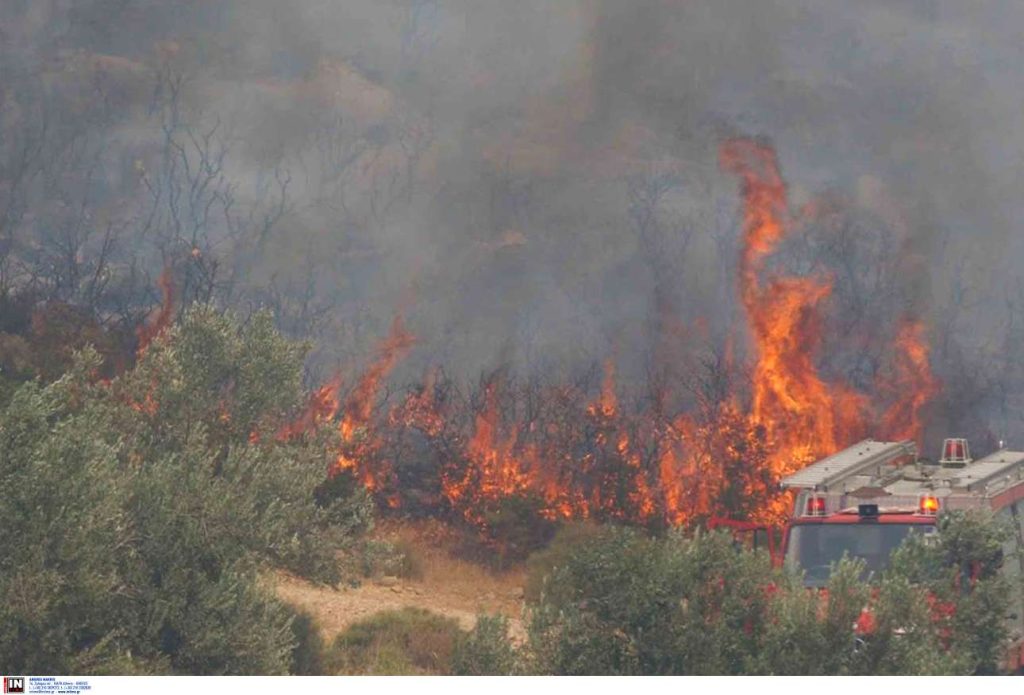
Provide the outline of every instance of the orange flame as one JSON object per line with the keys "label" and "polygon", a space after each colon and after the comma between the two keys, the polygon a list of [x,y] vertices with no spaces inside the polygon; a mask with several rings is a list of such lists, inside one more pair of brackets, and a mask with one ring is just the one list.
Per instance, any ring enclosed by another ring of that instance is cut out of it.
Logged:
{"label": "orange flame", "polygon": [[410,392],[401,405],[392,409],[389,415],[389,424],[393,426],[404,426],[418,429],[430,437],[436,437],[440,435],[446,424],[435,400],[435,388],[437,375],[435,370],[430,370],[427,374],[423,383],[418,390]]}
{"label": "orange flame", "polygon": [[[158,278],[158,285],[161,291],[161,303],[152,319],[139,326],[136,331],[137,341],[136,358],[141,359],[153,342],[163,334],[170,325],[173,319],[175,299],[175,289],[170,267],[165,267]],[[160,405],[155,395],[159,385],[155,377],[151,382],[141,404],[128,396],[127,403],[133,410],[151,417],[155,417],[159,410]]]}
{"label": "orange flame", "polygon": [[895,358],[894,379],[887,390],[895,390],[895,400],[882,417],[881,429],[885,437],[893,439],[911,439],[922,445],[923,426],[922,410],[939,392],[942,387],[930,368],[930,349],[926,340],[927,329],[922,321],[907,319],[902,322],[897,334],[896,345],[898,351]]}
{"label": "orange flame", "polygon": [[773,148],[745,138],[727,141],[721,149],[722,167],[740,176],[744,206],[742,251],[740,261],[740,296],[751,330],[756,357],[752,378],[752,422],[764,427],[775,453],[771,464],[776,475],[789,473],[848,442],[862,428],[866,402],[863,396],[840,384],[827,384],[818,374],[813,359],[822,339],[819,307],[831,294],[831,282],[821,278],[771,275],[766,283],[761,281],[767,263],[787,234],[788,203],[785,184],[780,174]]}
{"label": "orange flame", "polygon": [[368,369],[362,376],[353,391],[346,400],[341,428],[343,441],[350,441],[356,428],[364,426],[369,422],[375,402],[376,395],[382,381],[415,343],[415,337],[406,331],[402,317],[398,314],[394,319],[389,336],[378,345],[377,356]]}
{"label": "orange flame", "polygon": [[588,407],[588,412],[592,415],[607,418],[612,418],[617,414],[618,408],[617,396],[615,386],[615,364],[609,357],[604,364],[604,370],[601,391],[598,400]]}
{"label": "orange flame", "polygon": [[137,354],[140,357],[145,353],[151,343],[161,335],[171,323],[173,317],[175,298],[175,289],[170,268],[165,268],[161,273],[158,279],[158,284],[161,291],[161,304],[152,320],[137,329],[137,337],[138,341]]}
{"label": "orange flame", "polygon": [[340,375],[336,375],[326,384],[311,393],[308,401],[302,413],[293,421],[282,426],[275,435],[276,441],[286,441],[314,431],[323,424],[334,419],[340,407],[339,393],[342,383]]}
{"label": "orange flame", "polygon": [[506,438],[499,434],[500,418],[498,407],[498,381],[493,381],[485,387],[484,406],[475,419],[474,433],[466,445],[468,464],[462,473],[446,476],[443,485],[445,495],[454,508],[460,509],[466,520],[479,525],[485,524],[480,503],[514,496],[525,492],[531,488],[533,481],[522,460],[514,454],[518,436],[515,428]]}
{"label": "orange flame", "polygon": [[374,443],[367,438],[357,442],[356,432],[370,423],[378,391],[382,381],[391,371],[399,360],[404,357],[415,342],[415,337],[406,331],[401,315],[396,315],[389,334],[378,346],[376,357],[357,383],[345,402],[342,420],[339,427],[343,449],[329,474],[333,475],[342,470],[354,470],[357,477],[371,492],[380,489],[388,472],[374,468],[371,464],[369,455]]}

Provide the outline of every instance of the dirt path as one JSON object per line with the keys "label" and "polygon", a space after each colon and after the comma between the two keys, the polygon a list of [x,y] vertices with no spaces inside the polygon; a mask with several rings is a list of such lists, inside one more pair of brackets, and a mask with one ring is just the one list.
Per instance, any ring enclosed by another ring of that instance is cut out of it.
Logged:
{"label": "dirt path", "polygon": [[492,573],[475,564],[453,557],[447,544],[438,538],[436,527],[393,526],[378,533],[378,537],[393,539],[400,538],[413,547],[418,556],[422,576],[414,579],[387,577],[364,581],[361,586],[354,588],[342,586],[336,589],[312,584],[302,579],[283,573],[277,575],[276,593],[284,600],[316,617],[325,639],[330,640],[350,625],[381,611],[410,607],[419,607],[456,620],[463,629],[472,629],[477,615],[500,613],[510,619],[510,634],[517,640],[524,638],[522,592],[524,572],[520,569],[502,573]]}

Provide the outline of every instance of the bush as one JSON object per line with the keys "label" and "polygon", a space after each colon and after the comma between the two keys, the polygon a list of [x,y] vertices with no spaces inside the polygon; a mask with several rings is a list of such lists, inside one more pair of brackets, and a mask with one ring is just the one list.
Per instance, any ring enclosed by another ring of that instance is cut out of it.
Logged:
{"label": "bush", "polygon": [[533,611],[529,629],[531,650],[538,672],[577,675],[670,673],[675,670],[663,661],[676,653],[677,632],[682,616],[679,606],[683,593],[681,566],[674,548],[657,542],[629,529],[613,528],[594,540],[582,544],[554,569],[545,582],[540,601]]}
{"label": "bush", "polygon": [[479,616],[476,624],[471,631],[460,636],[456,641],[452,659],[452,674],[457,675],[512,675],[516,668],[516,654],[508,635],[509,627],[507,617],[497,616]]}
{"label": "bush", "polygon": [[107,384],[92,379],[101,361],[93,351],[83,352],[65,377],[45,387],[31,382],[18,387],[0,411],[0,509],[7,526],[0,536],[0,670],[7,672],[164,672],[197,674],[288,673],[297,643],[292,614],[259,579],[264,567],[283,567],[319,581],[336,582],[340,576],[335,554],[368,526],[371,506],[364,492],[335,497],[327,504],[317,504],[312,494],[333,454],[329,440],[314,435],[292,443],[260,442],[259,431],[273,428],[302,397],[299,388],[303,350],[273,332],[268,315],[258,316],[244,326],[209,307],[190,310],[180,324],[150,346],[135,368]]}
{"label": "bush", "polygon": [[1001,531],[982,517],[959,514],[943,518],[937,541],[910,540],[894,557],[890,569],[872,584],[862,582],[863,564],[844,560],[835,567],[825,592],[808,591],[797,576],[772,568],[763,552],[737,551],[728,534],[699,534],[689,539],[675,532],[657,540],[632,529],[607,529],[574,545],[561,540],[550,551],[556,558],[532,609],[524,658],[531,671],[543,674],[629,675],[652,674],[960,674],[992,672],[1003,652],[1009,591],[997,572]]}
{"label": "bush", "polygon": [[520,562],[531,554],[549,543],[557,531],[559,524],[544,517],[541,512],[544,507],[544,501],[534,494],[522,493],[490,499],[473,500],[475,519],[464,527],[464,541],[462,552],[468,558],[487,564],[497,571],[505,570],[510,564]]}
{"label": "bush", "polygon": [[75,378],[44,388],[29,382],[18,389],[0,415],[0,514],[5,528],[0,537],[0,672],[73,673],[76,658],[81,656],[99,669],[103,661],[119,658],[117,613],[124,602],[116,598],[124,590],[118,566],[121,552],[128,551],[130,517],[125,513],[130,488],[119,472],[117,449],[95,438],[94,431],[103,424],[97,417],[62,418],[61,400]]}
{"label": "bush", "polygon": [[366,542],[362,550],[362,569],[364,576],[378,578],[382,576],[392,576],[409,579],[417,579],[423,577],[423,561],[418,551],[413,544],[403,538],[392,541],[386,540],[371,540]]}
{"label": "bush", "polygon": [[451,674],[453,649],[461,630],[455,621],[418,608],[405,608],[380,613],[351,626],[334,640],[326,658],[326,670],[333,674],[398,675],[422,674]]}
{"label": "bush", "polygon": [[561,526],[551,541],[546,547],[530,555],[526,562],[527,574],[524,589],[524,597],[528,603],[536,603],[540,600],[545,580],[555,569],[565,564],[570,556],[574,552],[584,543],[594,541],[610,530],[609,526],[603,526],[590,522],[573,522]]}
{"label": "bush", "polygon": [[294,616],[291,627],[295,647],[292,649],[290,673],[297,675],[324,675],[324,655],[325,647],[315,620],[310,614],[304,611],[297,611]]}
{"label": "bush", "polygon": [[999,571],[1005,561],[1020,562],[1018,557],[1004,558],[1002,548],[1013,532],[1009,526],[994,520],[990,513],[979,511],[954,511],[942,515],[938,520],[939,532],[934,539],[912,538],[896,552],[890,573],[890,581],[926,588],[931,630],[936,632],[944,650],[957,658],[957,670],[971,673],[995,673],[1003,656],[1009,628],[1005,618],[1010,612],[1012,597],[1020,595],[1021,585],[1012,586],[1007,577]]}

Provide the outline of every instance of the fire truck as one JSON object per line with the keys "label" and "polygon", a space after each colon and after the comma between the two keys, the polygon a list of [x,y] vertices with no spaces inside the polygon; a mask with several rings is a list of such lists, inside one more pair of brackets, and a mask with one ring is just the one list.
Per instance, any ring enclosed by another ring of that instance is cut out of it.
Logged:
{"label": "fire truck", "polygon": [[1024,577],[1024,453],[1002,449],[979,460],[972,460],[966,439],[945,439],[940,460],[935,462],[920,458],[913,441],[885,442],[867,439],[836,453],[782,479],[782,487],[795,492],[794,510],[783,535],[782,561],[803,575],[807,587],[820,587],[828,582],[831,569],[845,555],[864,560],[868,574],[885,570],[891,553],[911,534],[935,534],[937,515],[946,510],[988,509],[1013,528],[1013,534],[1004,547],[1004,569],[1014,588],[1010,630],[1014,642],[1007,666],[1019,670],[1024,662],[1024,591],[1021,582]]}

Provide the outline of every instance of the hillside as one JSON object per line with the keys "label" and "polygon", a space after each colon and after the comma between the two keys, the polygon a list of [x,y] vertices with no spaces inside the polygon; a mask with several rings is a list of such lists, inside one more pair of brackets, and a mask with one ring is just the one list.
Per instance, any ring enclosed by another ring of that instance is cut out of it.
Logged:
{"label": "hillside", "polygon": [[457,620],[463,629],[472,629],[478,615],[499,613],[509,618],[512,637],[518,640],[525,635],[522,622],[524,571],[520,566],[501,572],[493,572],[457,556],[458,546],[456,539],[444,525],[436,522],[410,523],[391,522],[374,531],[375,539],[400,542],[416,556],[417,576],[400,578],[386,576],[365,579],[357,586],[342,585],[336,588],[316,584],[285,572],[277,572],[277,593],[283,600],[309,613],[316,619],[325,640],[330,640],[349,626],[378,612],[406,607],[417,607]]}

